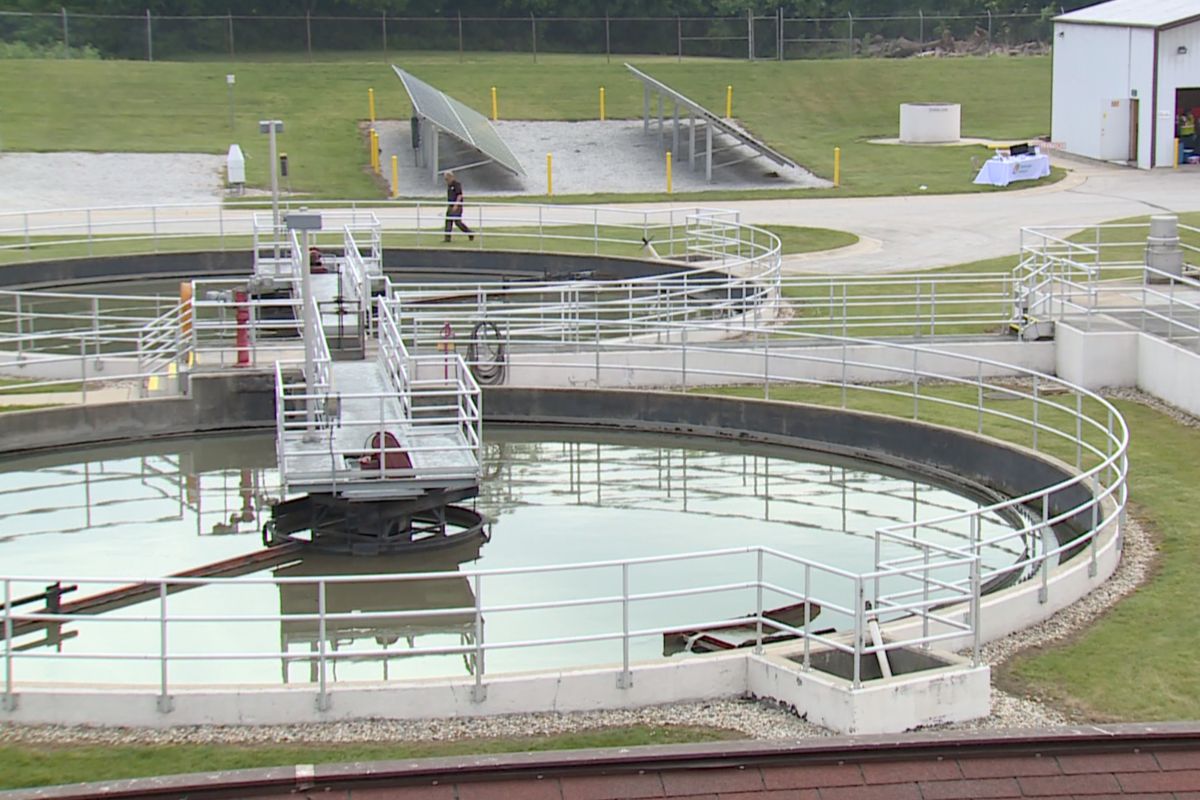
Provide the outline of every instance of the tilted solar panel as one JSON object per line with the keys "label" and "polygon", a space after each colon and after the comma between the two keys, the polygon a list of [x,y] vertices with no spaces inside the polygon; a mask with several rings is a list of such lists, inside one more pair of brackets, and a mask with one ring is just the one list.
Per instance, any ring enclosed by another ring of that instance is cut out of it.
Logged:
{"label": "tilted solar panel", "polygon": [[524,176],[525,172],[519,161],[485,116],[396,66],[391,65],[410,97],[416,115],[425,119],[442,131],[480,152],[487,158],[514,174]]}
{"label": "tilted solar panel", "polygon": [[687,108],[722,132],[731,136],[760,154],[782,166],[801,168],[796,163],[739,127],[724,119],[660,81],[626,63],[625,66],[646,85],[661,93],[680,105]]}

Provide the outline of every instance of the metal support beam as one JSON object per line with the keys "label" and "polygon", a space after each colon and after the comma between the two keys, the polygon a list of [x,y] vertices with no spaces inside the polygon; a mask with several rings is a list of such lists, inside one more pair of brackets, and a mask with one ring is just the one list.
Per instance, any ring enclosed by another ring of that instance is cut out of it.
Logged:
{"label": "metal support beam", "polygon": [[673,128],[672,149],[672,153],[677,155],[679,152],[679,126],[680,122],[679,117],[679,105],[677,102],[673,104]]}
{"label": "metal support beam", "polygon": [[689,167],[691,171],[695,172],[696,158],[696,121],[694,112],[689,111]]}
{"label": "metal support beam", "polygon": [[712,138],[712,126],[710,124],[705,126],[706,151],[705,160],[705,174],[706,182],[712,183],[712,159],[713,155]]}
{"label": "metal support beam", "polygon": [[663,102],[662,93],[656,94],[657,102],[658,134],[661,147],[664,139],[664,123]]}
{"label": "metal support beam", "polygon": [[431,153],[430,164],[432,179],[435,184],[439,179],[439,132],[435,127],[430,133],[429,137]]}
{"label": "metal support beam", "polygon": [[644,84],[643,87],[643,133],[646,134],[649,132],[649,113],[650,103],[649,99],[650,91],[649,86]]}

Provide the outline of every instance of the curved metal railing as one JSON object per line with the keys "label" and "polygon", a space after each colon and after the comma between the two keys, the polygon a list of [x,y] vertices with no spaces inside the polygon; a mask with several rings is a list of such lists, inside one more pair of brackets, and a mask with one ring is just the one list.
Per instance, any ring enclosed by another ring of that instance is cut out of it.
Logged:
{"label": "curved metal railing", "polygon": [[[462,307],[463,319],[485,318],[504,307],[502,330],[508,356],[504,380],[513,385],[667,388],[688,391],[723,386],[735,391],[861,409],[997,436],[1075,467],[1071,478],[982,508],[878,529],[874,567],[860,574],[766,548],[748,547],[712,552],[523,569],[344,578],[330,575],[302,581],[324,599],[329,588],[345,582],[404,584],[465,578],[472,588],[475,603],[428,610],[371,612],[367,621],[406,625],[432,615],[460,619],[470,641],[406,649],[404,655],[466,655],[477,686],[487,674],[486,653],[559,645],[617,642],[619,651],[624,675],[637,655],[630,642],[686,627],[711,626],[719,622],[675,606],[660,624],[640,626],[630,620],[631,607],[742,592],[755,598],[751,622],[800,635],[807,668],[810,644],[854,654],[856,686],[861,657],[902,647],[969,646],[977,659],[979,643],[1074,600],[1114,565],[1126,496],[1128,432],[1119,412],[1098,395],[1033,369],[943,349],[878,340],[790,333],[773,324],[769,315],[742,313],[737,338],[707,342],[714,320],[730,314],[698,306],[690,313],[666,315],[611,314],[606,304],[629,302],[587,288],[566,306],[521,286],[488,290],[481,310],[478,295]],[[19,608],[13,604],[31,585],[64,576],[3,577],[4,698],[13,702],[17,664],[47,658],[116,660],[159,665],[158,691],[164,699],[175,684],[169,671],[196,662],[266,659],[309,665],[325,699],[327,670],[340,661],[396,656],[386,646],[331,653],[326,644],[330,631],[364,619],[328,608],[323,599],[308,612],[197,614],[172,611],[169,595],[183,587],[287,586],[298,581],[253,579],[111,578],[91,583],[137,582],[154,588],[157,613],[121,614],[119,622],[146,625],[161,633],[149,648],[135,652],[40,652],[19,650],[15,637],[31,625],[104,624],[118,619]],[[256,652],[178,653],[169,649],[167,631],[177,625],[250,625],[264,621],[309,626],[313,652],[264,649]],[[620,578],[596,593],[517,603],[484,603],[483,584],[512,576],[608,569]],[[586,633],[486,638],[482,617],[603,606],[618,609],[617,622]],[[428,297],[400,295],[392,310],[414,354],[439,350],[446,311]],[[744,561],[678,588],[639,591],[630,587],[630,573],[652,564],[740,558]],[[819,604],[839,623],[835,634],[765,620],[771,598]],[[1023,606],[1021,613],[981,615],[984,586],[1015,583],[1007,591]],[[759,279],[778,274],[778,241],[770,238],[754,256],[733,258]],[[989,546],[1032,541],[1015,563],[984,570],[980,553]],[[983,539],[980,520],[998,515],[1018,520],[1011,531]],[[1085,521],[1079,535],[1061,542],[1052,534],[1061,523]],[[873,643],[867,631],[875,623],[890,624],[888,641]],[[594,245],[599,249],[599,214],[594,210]],[[679,278],[667,275],[663,291],[674,291]],[[712,306],[734,301],[717,291]],[[941,540],[922,538],[935,528]],[[1081,563],[1088,577],[1077,579]]]}

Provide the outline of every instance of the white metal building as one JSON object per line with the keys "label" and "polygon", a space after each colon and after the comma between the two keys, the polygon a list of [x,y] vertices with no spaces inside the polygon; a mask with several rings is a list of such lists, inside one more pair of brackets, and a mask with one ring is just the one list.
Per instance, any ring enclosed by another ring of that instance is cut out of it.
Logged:
{"label": "white metal building", "polygon": [[[1172,166],[1181,115],[1196,108],[1200,117],[1200,0],[1111,0],[1054,18],[1053,74],[1051,136],[1065,151],[1104,160],[1134,163],[1141,168]],[[1200,143],[1185,135],[1179,146],[1200,152]]]}

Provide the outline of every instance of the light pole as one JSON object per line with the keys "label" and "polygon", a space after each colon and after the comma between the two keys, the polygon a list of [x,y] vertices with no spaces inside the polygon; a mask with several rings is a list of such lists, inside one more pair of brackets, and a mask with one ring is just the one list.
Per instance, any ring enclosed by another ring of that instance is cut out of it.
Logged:
{"label": "light pole", "polygon": [[286,224],[289,231],[301,231],[303,235],[303,250],[299,261],[301,265],[301,312],[304,323],[303,331],[305,359],[306,428],[305,439],[308,440],[315,436],[315,339],[321,325],[320,312],[312,298],[311,279],[311,270],[310,231],[322,229],[322,218],[320,213],[302,209],[287,215]]}
{"label": "light pole", "polygon": [[269,134],[269,155],[271,175],[272,208],[273,216],[273,237],[277,244],[280,233],[279,196],[276,133],[282,133],[284,129],[283,122],[279,120],[260,120],[259,125],[260,133]]}
{"label": "light pole", "polygon": [[226,81],[228,89],[229,126],[232,131],[235,127],[235,108],[234,87],[236,79],[234,73],[226,74]]}

